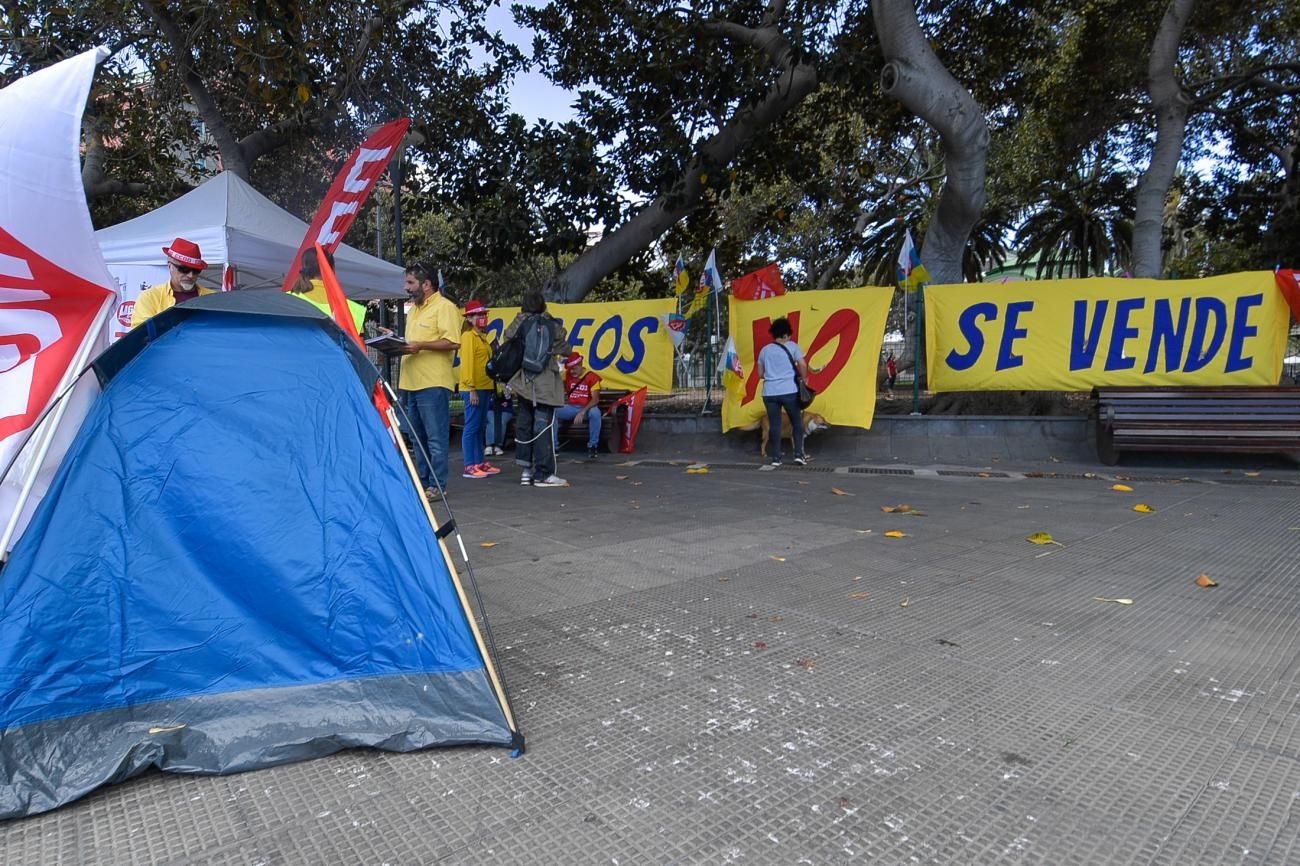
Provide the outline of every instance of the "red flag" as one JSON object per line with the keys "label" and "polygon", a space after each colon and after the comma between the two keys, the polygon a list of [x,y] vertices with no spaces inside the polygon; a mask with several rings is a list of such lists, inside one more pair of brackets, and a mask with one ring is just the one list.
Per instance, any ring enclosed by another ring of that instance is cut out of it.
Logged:
{"label": "red flag", "polygon": [[282,291],[289,291],[298,277],[302,252],[316,244],[331,252],[338,247],[361,207],[394,155],[410,124],[409,118],[403,118],[386,125],[367,138],[347,159],[323,201],[300,246],[282,287]]}
{"label": "red flag", "polygon": [[[343,331],[349,336],[364,350],[365,344],[357,331],[349,304],[341,286],[320,245],[316,244],[317,258],[332,316]],[[386,427],[390,426],[389,419],[390,402],[384,390],[382,381],[377,381],[372,395],[372,400]]]}
{"label": "red flag", "polygon": [[224,265],[221,291],[226,292],[232,291],[237,289],[237,273],[234,265],[228,263]]}
{"label": "red flag", "polygon": [[638,390],[627,395],[616,401],[612,410],[617,418],[617,406],[626,406],[627,410],[623,425],[620,431],[619,453],[633,453],[635,441],[642,418],[647,391],[647,387],[643,387]]}
{"label": "red flag", "polygon": [[757,300],[784,295],[786,290],[781,277],[779,266],[774,263],[736,279],[732,283],[732,296],[738,300]]}
{"label": "red flag", "polygon": [[1296,320],[1300,322],[1300,272],[1290,269],[1280,269],[1275,272],[1276,282],[1292,313]]}

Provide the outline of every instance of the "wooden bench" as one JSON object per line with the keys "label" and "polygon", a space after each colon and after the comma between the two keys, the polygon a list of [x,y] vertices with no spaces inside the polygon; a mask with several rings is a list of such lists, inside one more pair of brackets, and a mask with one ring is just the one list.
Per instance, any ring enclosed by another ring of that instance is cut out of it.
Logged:
{"label": "wooden bench", "polygon": [[[623,390],[611,390],[601,388],[598,406],[602,414],[601,440],[609,452],[613,453],[617,452],[620,440],[620,430],[626,418],[626,406],[617,406],[612,413],[609,409],[630,392]],[[567,444],[574,443],[585,452],[588,434],[586,422],[578,426],[572,422],[557,422],[559,450],[563,450]]]}
{"label": "wooden bench", "polygon": [[1300,452],[1300,386],[1270,386],[1262,387],[1114,387],[1094,389],[1096,442],[1099,461],[1107,465],[1116,465],[1121,451],[1154,451],[1268,453]]}

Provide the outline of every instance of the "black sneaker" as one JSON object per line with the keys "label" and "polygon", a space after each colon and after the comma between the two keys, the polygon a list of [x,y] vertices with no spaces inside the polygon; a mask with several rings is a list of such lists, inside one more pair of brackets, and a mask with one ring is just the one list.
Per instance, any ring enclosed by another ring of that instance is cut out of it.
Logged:
{"label": "black sneaker", "polygon": [[794,458],[794,463],[800,466],[806,466],[808,463],[808,459],[806,455],[801,455]]}
{"label": "black sneaker", "polygon": [[598,454],[597,448],[592,447],[588,448],[587,455],[588,459],[593,459],[597,458]]}
{"label": "black sneaker", "polygon": [[778,460],[771,460],[768,465],[772,467],[778,467],[782,465],[782,461]]}

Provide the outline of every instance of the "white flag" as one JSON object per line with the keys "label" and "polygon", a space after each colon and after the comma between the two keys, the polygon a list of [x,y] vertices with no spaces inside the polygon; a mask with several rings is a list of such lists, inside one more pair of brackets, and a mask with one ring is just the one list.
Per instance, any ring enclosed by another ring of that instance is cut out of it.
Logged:
{"label": "white flag", "polygon": [[701,284],[709,284],[713,292],[720,292],[723,288],[723,282],[717,268],[716,259],[716,248],[711,251],[705,266],[704,272],[701,276]]}
{"label": "white flag", "polygon": [[[104,322],[115,300],[114,284],[95,240],[80,173],[80,125],[96,65],[108,52],[96,48],[25,77],[0,90],[0,474],[13,463],[0,488],[0,554],[9,549],[24,500],[39,500],[70,437],[54,435],[61,424],[75,430],[88,403],[84,399],[72,413],[53,413],[37,432],[35,423],[54,397],[106,342]],[[30,438],[33,442],[16,463],[19,451]]]}

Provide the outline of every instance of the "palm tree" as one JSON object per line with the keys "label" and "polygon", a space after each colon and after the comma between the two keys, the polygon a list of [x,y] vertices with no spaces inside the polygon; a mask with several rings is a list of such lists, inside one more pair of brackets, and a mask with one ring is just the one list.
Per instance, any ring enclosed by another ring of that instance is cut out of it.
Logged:
{"label": "palm tree", "polygon": [[1134,207],[1133,198],[1134,178],[1106,160],[1103,152],[1087,157],[1067,180],[1044,183],[1039,201],[1029,208],[1017,231],[1017,244],[1021,261],[1037,261],[1037,277],[1083,277],[1126,270],[1131,264]]}

